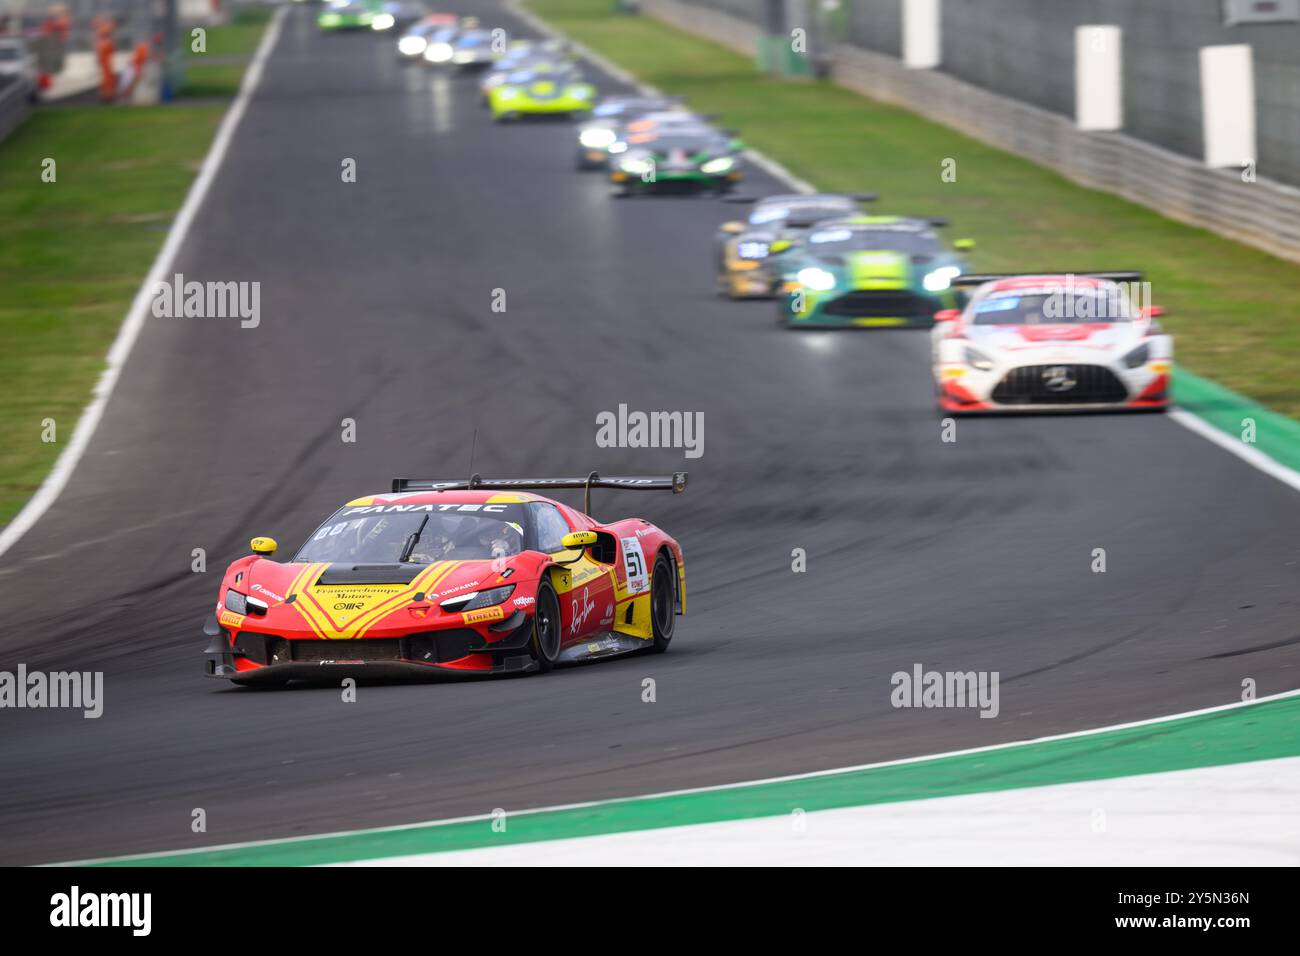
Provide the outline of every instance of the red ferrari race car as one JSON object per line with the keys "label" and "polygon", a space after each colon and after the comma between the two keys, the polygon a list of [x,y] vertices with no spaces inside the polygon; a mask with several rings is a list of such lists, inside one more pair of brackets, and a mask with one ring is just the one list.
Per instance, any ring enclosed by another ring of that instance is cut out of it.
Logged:
{"label": "red ferrari race car", "polygon": [[684,612],[684,562],[679,543],[657,527],[639,517],[601,524],[582,512],[524,489],[586,489],[584,510],[589,512],[591,489],[684,491],[687,474],[658,477],[601,477],[593,472],[586,478],[430,480],[394,479],[390,493],[353,499],[328,518],[287,562],[271,561],[277,542],[263,537],[252,539],[252,554],[229,565],[207,624],[206,673],[238,684],[273,685],[346,676],[382,677],[433,672],[474,675],[548,671],[556,665],[643,651],[665,652],[673,637],[676,615]]}

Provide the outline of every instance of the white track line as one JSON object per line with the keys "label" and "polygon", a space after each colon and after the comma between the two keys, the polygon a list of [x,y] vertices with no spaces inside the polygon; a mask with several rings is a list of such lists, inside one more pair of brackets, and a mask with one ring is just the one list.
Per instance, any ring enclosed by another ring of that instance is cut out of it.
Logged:
{"label": "white track line", "polygon": [[[509,815],[516,817],[613,805],[652,799],[677,797],[709,792],[719,792],[927,762],[946,758],[988,753],[1045,743],[1084,738],[1112,732],[1156,725],[1177,720],[1208,715],[1300,696],[1300,688],[1268,696],[1185,712],[1085,730],[940,753],[733,783],[512,811]],[[494,819],[491,813],[433,820],[374,828],[362,828],[283,838],[246,841],[185,849],[62,862],[52,865],[69,866],[186,856],[195,854],[293,844],[307,841],[386,833]]]}
{"label": "white track line", "polygon": [[117,381],[149,314],[154,288],[165,279],[198,211],[201,207],[247,105],[261,77],[264,64],[277,40],[287,8],[280,8],[275,14],[243,78],[238,94],[225,115],[203,164],[144,282],[140,287],[107,355],[106,366],[94,388],[92,400],[82,413],[70,440],[41,486],[24,507],[0,533],[0,557],[15,544],[52,506],[68,482],[99,424]]}
{"label": "white track line", "polygon": [[1170,409],[1167,417],[1239,458],[1248,464],[1286,484],[1295,490],[1300,492],[1300,473],[1272,458],[1255,447],[1239,440],[1192,413],[1182,409]]}

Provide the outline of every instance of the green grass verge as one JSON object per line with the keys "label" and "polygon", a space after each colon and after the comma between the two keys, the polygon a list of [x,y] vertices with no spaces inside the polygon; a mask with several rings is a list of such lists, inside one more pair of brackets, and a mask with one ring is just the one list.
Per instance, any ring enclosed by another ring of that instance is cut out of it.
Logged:
{"label": "green grass verge", "polygon": [[[205,155],[225,109],[223,103],[143,107],[42,107],[0,147],[0,342],[0,432],[8,437],[0,446],[0,525],[10,520],[40,484],[69,438],[102,370],[106,353]],[[252,49],[256,42],[242,23],[225,29],[240,31],[239,49]],[[47,157],[56,161],[56,182],[42,182],[42,163]],[[42,420],[55,419],[57,441],[42,442]]]}
{"label": "green grass verge", "polygon": [[[613,14],[611,0],[531,0],[528,7],[560,29],[665,91],[686,96],[694,109],[720,114],[723,125],[740,129],[745,142],[777,160],[800,177],[830,191],[876,191],[884,198],[873,207],[879,212],[941,215],[951,219],[950,236],[977,239],[973,263],[978,270],[1089,269],[1141,269],[1152,283],[1154,300],[1168,309],[1167,328],[1174,334],[1179,363],[1286,415],[1300,415],[1300,267],[1202,230],[1180,224],[1109,194],[1080,187],[1046,169],[909,113],[823,82],[775,80],[756,74],[752,60],[644,17]],[[939,175],[945,158],[956,159],[957,182],[944,183]]]}
{"label": "green grass verge", "polygon": [[264,7],[248,7],[236,10],[228,24],[207,29],[205,53],[194,53],[189,45],[185,45],[184,74],[177,96],[184,98],[234,96],[237,92],[245,69],[242,63],[229,61],[251,58],[272,15],[272,11]]}

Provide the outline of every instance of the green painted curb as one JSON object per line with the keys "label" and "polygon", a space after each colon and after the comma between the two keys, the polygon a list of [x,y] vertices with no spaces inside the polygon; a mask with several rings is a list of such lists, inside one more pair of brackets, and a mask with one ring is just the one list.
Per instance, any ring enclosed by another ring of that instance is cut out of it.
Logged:
{"label": "green painted curb", "polygon": [[[1225,434],[1254,448],[1295,471],[1300,471],[1300,422],[1267,408],[1248,398],[1178,366],[1173,379],[1173,399],[1180,408],[1191,413]],[[1254,424],[1254,444],[1247,444],[1243,438],[1248,420]]]}
{"label": "green painted curb", "polygon": [[1300,695],[1255,704],[1100,733],[877,767],[686,793],[618,800],[571,808],[507,815],[504,832],[494,832],[491,818],[420,825],[114,861],[102,865],[172,866],[313,865],[462,850],[789,814],[798,808],[805,812],[1060,784],[1300,756]]}

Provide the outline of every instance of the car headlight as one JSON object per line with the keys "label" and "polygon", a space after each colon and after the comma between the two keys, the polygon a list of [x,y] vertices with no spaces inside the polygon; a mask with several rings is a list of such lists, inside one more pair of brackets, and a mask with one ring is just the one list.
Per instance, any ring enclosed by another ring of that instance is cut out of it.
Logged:
{"label": "car headlight", "polygon": [[608,151],[612,154],[619,154],[627,151],[629,145],[625,142],[619,141],[615,141],[608,146]]}
{"label": "car headlight", "polygon": [[422,54],[428,45],[427,41],[424,37],[409,35],[401,38],[398,43],[398,49],[401,54],[409,56],[418,56]]}
{"label": "car headlight", "polygon": [[592,88],[584,85],[575,85],[567,88],[565,92],[569,98],[578,99],[588,99],[592,94]]}
{"label": "car headlight", "polygon": [[976,369],[983,371],[988,371],[992,369],[994,365],[993,360],[987,356],[970,346],[965,349],[964,356],[964,360],[966,364]]}
{"label": "car headlight", "polygon": [[726,172],[734,166],[734,160],[729,157],[719,157],[707,161],[702,164],[700,168],[701,172],[707,174],[714,174]]}
{"label": "car headlight", "polygon": [[429,62],[442,63],[450,61],[454,54],[454,50],[451,44],[442,41],[428,44],[424,52],[424,59]]}
{"label": "car headlight", "polygon": [[810,267],[800,270],[797,274],[796,278],[800,285],[815,291],[828,291],[835,287],[835,276],[827,270],[815,267]]}
{"label": "car headlight", "polygon": [[932,292],[940,292],[949,289],[953,280],[961,275],[961,269],[955,266],[943,266],[929,273],[923,278],[923,285],[926,290]]}
{"label": "car headlight", "polygon": [[1140,367],[1149,361],[1150,355],[1150,350],[1149,343],[1144,343],[1124,356],[1123,361],[1125,367],[1132,369]]}
{"label": "car headlight", "polygon": [[737,254],[740,259],[761,259],[767,257],[769,250],[769,245],[765,242],[754,240],[747,240],[737,244]]}
{"label": "car headlight", "polygon": [[448,611],[458,612],[475,610],[495,606],[507,600],[516,586],[512,584],[483,591],[471,592],[461,595],[457,595],[440,602],[440,607]]}
{"label": "car headlight", "polygon": [[248,611],[247,600],[247,596],[232,589],[228,589],[225,596],[224,605],[226,609],[240,615],[247,615]]}
{"label": "car headlight", "polygon": [[502,87],[497,89],[496,96],[501,100],[509,100],[519,97],[519,92],[516,88],[510,87]]}
{"label": "car headlight", "polygon": [[650,171],[654,168],[654,164],[650,160],[631,157],[625,159],[619,164],[622,171],[634,175],[641,175]]}
{"label": "car headlight", "polygon": [[396,23],[394,16],[388,13],[380,13],[375,15],[371,23],[372,30],[381,31],[391,29]]}
{"label": "car headlight", "polygon": [[616,140],[616,135],[613,130],[606,127],[596,127],[582,130],[578,137],[582,146],[591,149],[604,149],[612,145]]}

